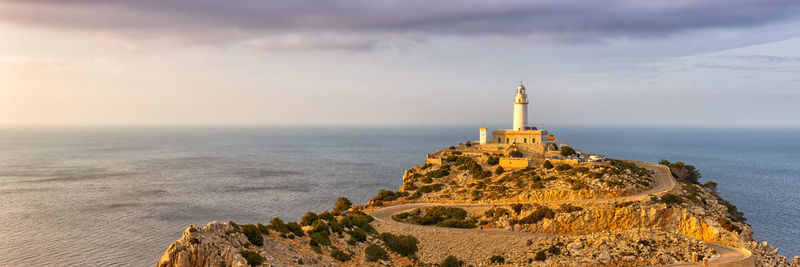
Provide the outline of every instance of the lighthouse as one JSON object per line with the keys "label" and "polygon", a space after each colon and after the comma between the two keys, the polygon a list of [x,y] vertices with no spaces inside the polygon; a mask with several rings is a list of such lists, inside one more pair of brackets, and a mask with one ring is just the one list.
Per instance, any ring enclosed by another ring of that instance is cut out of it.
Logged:
{"label": "lighthouse", "polygon": [[528,102],[526,91],[524,86],[521,81],[516,90],[516,95],[514,101],[514,106],[513,125],[512,130],[519,131],[526,130],[528,127],[528,112],[527,108]]}
{"label": "lighthouse", "polygon": [[517,88],[513,104],[514,105],[513,124],[511,129],[499,129],[492,131],[492,136],[491,143],[498,145],[503,145],[508,146],[512,145],[525,147],[534,151],[540,151],[543,153],[548,142],[547,137],[548,133],[547,130],[540,129],[529,125],[528,116],[528,105],[529,101],[525,86],[521,82]]}

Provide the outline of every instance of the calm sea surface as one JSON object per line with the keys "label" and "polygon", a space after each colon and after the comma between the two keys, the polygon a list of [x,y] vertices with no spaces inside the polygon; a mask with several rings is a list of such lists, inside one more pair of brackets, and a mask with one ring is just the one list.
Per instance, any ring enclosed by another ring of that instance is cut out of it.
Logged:
{"label": "calm sea surface", "polygon": [[[404,170],[422,161],[426,153],[460,142],[477,139],[477,127],[299,128],[230,129],[198,128],[174,129],[0,129],[0,266],[153,266],[170,243],[190,224],[205,225],[208,221],[264,222],[273,216],[296,221],[305,211],[327,211],[338,196],[348,197],[355,203],[362,203],[382,188],[397,190]],[[744,211],[759,240],[766,240],[781,249],[783,255],[800,255],[800,141],[800,130],[651,128],[548,127],[559,139],[587,152],[603,153],[611,157],[653,161],[663,158],[697,165],[706,180],[718,181],[721,194]]]}

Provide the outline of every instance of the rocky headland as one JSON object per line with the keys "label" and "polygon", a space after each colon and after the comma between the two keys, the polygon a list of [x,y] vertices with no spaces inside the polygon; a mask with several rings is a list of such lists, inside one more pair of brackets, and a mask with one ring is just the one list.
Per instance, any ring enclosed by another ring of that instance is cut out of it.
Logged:
{"label": "rocky headland", "polygon": [[[275,217],[267,224],[237,224],[233,222],[212,222],[203,227],[191,226],[166,250],[157,266],[476,266],[498,265],[519,266],[643,266],[680,264],[689,266],[707,264],[714,266],[800,266],[800,256],[788,261],[766,242],[757,242],[743,214],[716,193],[717,183],[698,184],[699,173],[692,165],[663,161],[659,164],[618,160],[587,162],[537,159],[523,150],[512,153],[477,153],[474,145],[462,144],[435,153],[442,158],[441,164],[422,164],[406,171],[399,191],[382,190],[367,203],[353,206],[347,198],[339,198],[331,210],[319,214],[307,213],[300,222],[285,222]],[[505,169],[498,164],[498,158],[527,157],[532,160],[528,167]]]}

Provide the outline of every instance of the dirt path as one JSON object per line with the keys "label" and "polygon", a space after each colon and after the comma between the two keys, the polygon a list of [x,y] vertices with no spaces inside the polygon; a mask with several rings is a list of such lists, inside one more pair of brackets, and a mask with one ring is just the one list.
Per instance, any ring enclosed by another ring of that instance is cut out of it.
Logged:
{"label": "dirt path", "polygon": [[[434,228],[440,231],[446,231],[452,233],[476,233],[494,235],[527,236],[545,238],[559,236],[558,234],[537,233],[496,230],[483,230],[473,229],[451,228],[406,224],[395,221],[391,219],[392,215],[423,207],[437,206],[460,207],[490,206],[509,205],[514,203],[492,204],[467,204],[421,203],[411,203],[385,207],[369,212],[378,222],[389,225],[408,227]],[[661,195],[669,191],[676,186],[676,182],[671,175],[668,168],[662,165],[653,163],[646,162],[632,161],[636,165],[653,171],[654,185],[648,190],[631,195],[622,197],[564,201],[550,201],[523,203],[518,204],[551,204],[602,203],[636,201],[646,200],[653,196]],[[718,252],[709,262],[713,266],[723,266],[729,263],[737,262],[747,258],[751,255],[748,251],[718,244],[706,243]],[[669,265],[672,266],[701,266],[700,262],[687,264]],[[738,266],[749,266],[747,265],[735,265]]]}

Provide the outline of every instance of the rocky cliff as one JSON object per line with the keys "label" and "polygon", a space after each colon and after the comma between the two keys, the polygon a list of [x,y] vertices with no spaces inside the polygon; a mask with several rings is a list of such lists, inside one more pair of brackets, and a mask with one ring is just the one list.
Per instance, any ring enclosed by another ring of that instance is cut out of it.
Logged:
{"label": "rocky cliff", "polygon": [[[445,266],[483,265],[570,266],[639,266],[684,263],[716,259],[724,253],[748,251],[742,265],[800,267],[800,257],[788,261],[766,242],[757,242],[753,237],[751,228],[735,207],[717,195],[714,190],[697,184],[695,180],[666,178],[670,171],[657,173],[625,161],[611,161],[600,163],[553,164],[541,160],[525,169],[504,170],[482,159],[496,154],[477,156],[476,148],[462,145],[436,153],[446,158],[443,165],[424,164],[410,169],[403,176],[404,185],[397,192],[382,190],[366,204],[352,207],[347,199],[339,199],[332,211],[319,214],[307,213],[300,222],[285,223],[276,217],[267,225],[212,222],[201,228],[192,225],[166,250],[157,266],[428,266],[441,264]],[[662,191],[655,192],[655,175],[661,175]],[[668,188],[663,185],[664,180],[672,182]],[[397,208],[383,215],[375,215]]]}

